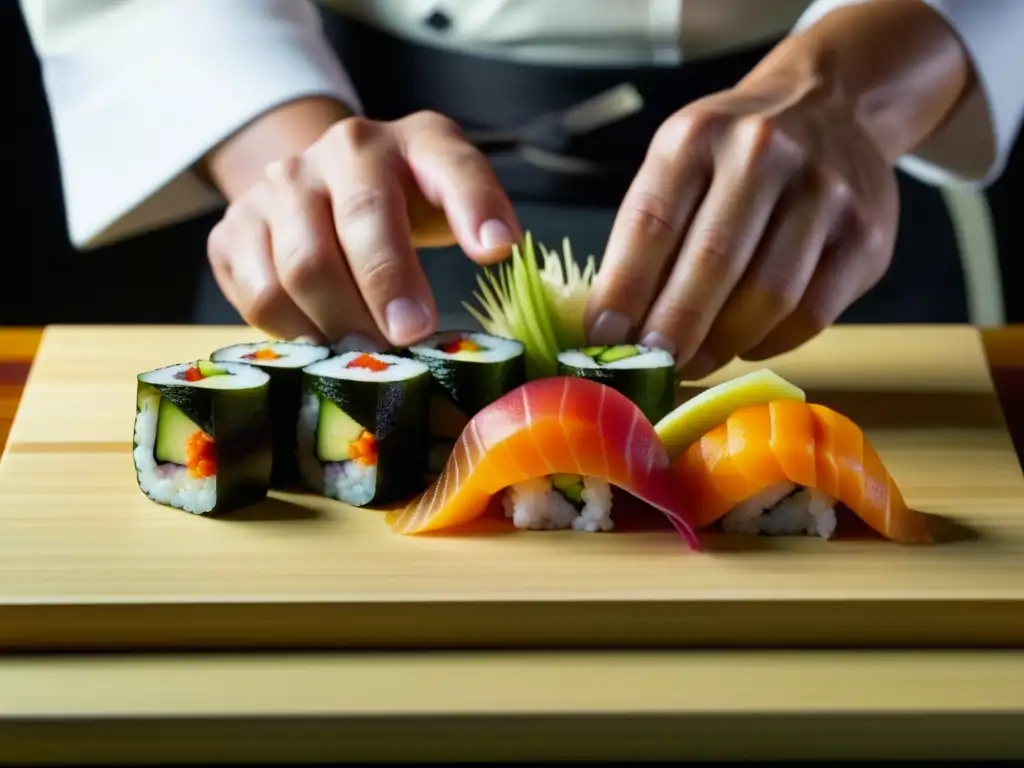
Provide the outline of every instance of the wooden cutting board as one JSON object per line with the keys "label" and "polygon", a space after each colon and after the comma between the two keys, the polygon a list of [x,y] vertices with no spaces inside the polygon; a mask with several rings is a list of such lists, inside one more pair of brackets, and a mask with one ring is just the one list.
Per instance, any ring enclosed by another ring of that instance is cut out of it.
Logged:
{"label": "wooden cutting board", "polygon": [[[809,398],[840,409],[863,426],[912,506],[949,520],[948,543],[913,549],[863,535],[832,542],[803,538],[752,539],[705,535],[707,552],[692,554],[666,523],[600,535],[569,532],[515,532],[498,522],[455,536],[404,537],[391,534],[380,513],[299,494],[275,494],[271,501],[228,519],[198,518],[148,501],[137,488],[130,454],[137,372],[206,355],[217,346],[259,338],[246,328],[50,328],[43,338],[0,470],[0,648],[303,646],[820,645],[1024,645],[1024,479],[992,389],[979,336],[967,328],[835,328],[802,349],[771,362],[774,370],[807,389]],[[737,363],[703,383],[714,383],[753,368]]]}

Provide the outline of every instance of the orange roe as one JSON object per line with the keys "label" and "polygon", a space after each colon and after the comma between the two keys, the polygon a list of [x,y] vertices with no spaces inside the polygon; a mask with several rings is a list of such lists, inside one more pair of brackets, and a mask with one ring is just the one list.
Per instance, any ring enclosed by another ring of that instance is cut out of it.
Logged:
{"label": "orange roe", "polygon": [[459,339],[439,346],[440,351],[449,354],[455,354],[461,352],[475,352],[483,350],[481,346],[469,339]]}
{"label": "orange roe", "polygon": [[386,370],[390,367],[390,364],[380,360],[367,353],[362,353],[356,358],[349,362],[345,368],[364,368],[373,371],[378,372]]}
{"label": "orange roe", "polygon": [[243,355],[244,359],[265,360],[275,360],[282,357],[271,348],[262,348],[256,351]]}
{"label": "orange roe", "polygon": [[214,476],[217,470],[215,444],[212,438],[202,431],[197,431],[190,436],[186,443],[186,454],[188,471],[192,476],[202,478]]}
{"label": "orange roe", "polygon": [[349,445],[348,451],[348,455],[350,459],[365,467],[374,465],[377,461],[376,441],[374,436],[368,431],[364,430],[358,439]]}
{"label": "orange roe", "polygon": [[198,381],[203,379],[204,377],[197,366],[192,366],[186,370],[185,375],[185,379],[190,382]]}

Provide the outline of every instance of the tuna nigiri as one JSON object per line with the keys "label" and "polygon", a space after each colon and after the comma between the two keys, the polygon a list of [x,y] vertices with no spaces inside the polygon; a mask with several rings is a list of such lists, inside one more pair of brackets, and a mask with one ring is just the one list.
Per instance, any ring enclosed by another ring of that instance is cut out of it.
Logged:
{"label": "tuna nigiri", "polygon": [[532,381],[513,390],[478,412],[464,428],[440,476],[428,490],[403,508],[387,515],[394,532],[412,534],[458,526],[482,515],[495,495],[503,492],[506,514],[521,528],[570,528],[583,531],[610,530],[611,486],[616,486],[663,512],[694,550],[700,548],[667,454],[649,421],[632,401],[604,384],[575,377],[554,377]]}
{"label": "tuna nigiri", "polygon": [[907,507],[899,489],[861,429],[846,417],[826,407],[795,400],[778,400],[740,408],[694,443],[675,461],[674,470],[695,509],[694,523],[700,528],[721,520],[725,532],[752,535],[805,533],[830,539],[836,528],[835,506],[839,501],[875,530],[891,540],[906,543],[931,543],[926,516]]}

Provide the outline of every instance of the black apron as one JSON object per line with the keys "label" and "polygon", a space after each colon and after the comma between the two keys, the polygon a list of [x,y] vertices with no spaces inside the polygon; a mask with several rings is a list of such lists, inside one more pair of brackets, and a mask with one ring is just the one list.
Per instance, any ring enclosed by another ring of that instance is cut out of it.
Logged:
{"label": "black apron", "polygon": [[[592,254],[600,260],[620,200],[643,158],[653,132],[671,114],[690,101],[735,85],[771,47],[762,46],[706,61],[687,63],[678,67],[577,68],[515,63],[447,51],[404,41],[355,21],[325,10],[325,30],[353,80],[369,117],[383,120],[396,119],[419,110],[433,110],[449,116],[467,131],[516,129],[549,112],[561,111],[627,81],[635,85],[646,103],[642,112],[554,150],[597,162],[608,170],[597,178],[542,171],[509,153],[492,155],[492,164],[517,208],[522,226],[546,245],[561,250],[562,238],[568,237],[577,258]],[[964,279],[954,231],[945,204],[939,192],[899,172],[901,199],[900,229],[892,265],[883,280],[846,312],[839,322],[896,323],[960,323],[968,321]],[[462,306],[476,288],[477,267],[456,248],[424,250],[420,255],[435,295],[443,329],[466,325],[469,320]],[[241,319],[224,299],[204,262],[193,320],[203,323],[236,323]]]}

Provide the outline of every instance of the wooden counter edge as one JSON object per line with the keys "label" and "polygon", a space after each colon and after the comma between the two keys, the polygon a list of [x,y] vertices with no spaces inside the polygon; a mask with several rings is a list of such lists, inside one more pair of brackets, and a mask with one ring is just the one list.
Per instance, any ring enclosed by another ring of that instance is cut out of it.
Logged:
{"label": "wooden counter edge", "polygon": [[5,657],[0,664],[0,764],[57,762],[160,763],[194,761],[298,762],[318,760],[512,760],[550,757],[648,759],[839,758],[994,759],[1024,757],[1024,652],[821,652],[740,652],[387,654],[163,655],[124,657]]}

